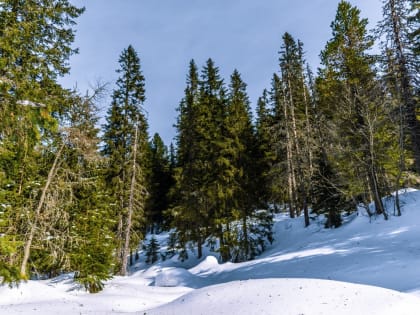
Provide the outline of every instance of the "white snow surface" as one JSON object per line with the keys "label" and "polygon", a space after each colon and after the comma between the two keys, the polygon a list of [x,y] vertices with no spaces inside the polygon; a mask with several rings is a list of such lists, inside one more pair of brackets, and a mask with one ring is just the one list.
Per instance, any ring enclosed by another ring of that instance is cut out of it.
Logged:
{"label": "white snow surface", "polygon": [[[144,264],[144,252],[128,277],[116,277],[106,282],[105,290],[96,294],[88,294],[73,281],[71,273],[49,280],[32,280],[11,289],[6,286],[0,287],[0,314],[148,314],[273,314],[296,315],[341,314],[420,315],[420,191],[411,189],[399,192],[403,205],[402,217],[390,216],[387,222],[382,217],[369,218],[361,207],[358,213],[346,218],[345,225],[336,229],[324,229],[320,220],[313,220],[308,228],[303,228],[303,218],[290,219],[283,215],[277,215],[274,227],[276,241],[259,257],[254,260],[242,263],[219,263],[217,254],[205,249],[206,256],[200,260],[191,258],[185,262],[178,261],[176,257],[150,265]],[[394,212],[392,200],[388,199],[386,203],[390,214]],[[167,234],[162,233],[156,238],[164,245]]]}

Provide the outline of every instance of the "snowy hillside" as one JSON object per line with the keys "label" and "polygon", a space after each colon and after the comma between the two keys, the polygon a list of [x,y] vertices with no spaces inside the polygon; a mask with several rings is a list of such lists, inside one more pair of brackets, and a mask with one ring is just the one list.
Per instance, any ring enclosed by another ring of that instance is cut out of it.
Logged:
{"label": "snowy hillside", "polygon": [[[76,286],[69,275],[46,281],[30,281],[12,289],[0,287],[0,314],[101,314],[124,313],[153,314],[314,314],[418,314],[420,309],[420,208],[420,191],[411,190],[401,196],[404,205],[402,217],[391,216],[387,222],[381,217],[370,219],[361,209],[358,215],[351,216],[343,226],[334,230],[327,230],[317,221],[313,221],[310,227],[303,229],[303,218],[289,219],[281,215],[276,218],[274,243],[264,254],[252,261],[236,264],[231,263],[219,264],[215,256],[208,256],[200,261],[192,260],[182,263],[175,259],[157,263],[151,266],[140,263],[128,278],[117,277],[107,282],[105,290],[97,295],[89,295]],[[388,212],[393,213],[390,202]]]}

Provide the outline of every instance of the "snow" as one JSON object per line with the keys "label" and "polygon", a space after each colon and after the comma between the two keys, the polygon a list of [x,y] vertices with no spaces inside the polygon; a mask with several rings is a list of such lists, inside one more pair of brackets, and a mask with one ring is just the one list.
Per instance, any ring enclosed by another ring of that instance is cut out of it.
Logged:
{"label": "snow", "polygon": [[147,315],[192,314],[210,315],[219,314],[264,314],[268,315],[325,314],[337,314],[406,315],[413,314],[414,310],[418,311],[419,303],[418,298],[393,291],[376,287],[326,280],[304,279],[289,279],[270,279],[237,281],[203,288],[192,292],[173,302],[146,313]]}
{"label": "snow", "polygon": [[[290,219],[283,215],[276,216],[275,231],[275,243],[256,260],[237,264],[231,263],[220,264],[215,253],[205,250],[207,256],[200,260],[193,258],[181,263],[175,257],[150,265],[144,264],[144,252],[141,262],[136,264],[129,277],[116,277],[106,283],[105,290],[97,294],[88,294],[73,282],[71,273],[49,280],[28,281],[17,288],[0,287],[0,314],[103,314],[128,313],[152,315],[157,314],[297,314],[313,315],[320,314],[390,314],[404,315],[419,314],[420,304],[420,274],[417,269],[420,264],[420,190],[399,191],[403,207],[402,217],[391,216],[387,222],[381,217],[369,218],[362,207],[356,214],[347,217],[343,226],[336,229],[324,229],[321,221],[313,219],[309,228],[304,228],[303,218]],[[156,236],[163,248],[167,234],[161,234]],[[393,212],[392,199],[386,201],[389,212]]]}

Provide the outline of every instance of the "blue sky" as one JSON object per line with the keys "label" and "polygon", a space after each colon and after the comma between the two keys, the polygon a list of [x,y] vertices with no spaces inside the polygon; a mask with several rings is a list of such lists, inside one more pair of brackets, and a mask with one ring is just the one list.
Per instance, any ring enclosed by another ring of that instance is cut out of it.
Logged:
{"label": "blue sky", "polygon": [[[79,48],[79,53],[70,59],[71,73],[60,81],[64,86],[70,88],[76,86],[83,91],[98,80],[109,83],[110,93],[117,77],[118,59],[122,50],[131,44],[139,54],[142,70],[146,80],[146,95],[145,110],[147,110],[151,136],[157,131],[168,145],[176,133],[173,127],[177,114],[176,109],[183,95],[188,64],[193,58],[200,68],[210,56],[215,62],[227,84],[235,67],[241,74],[243,79],[248,85],[248,92],[251,102],[255,104],[263,89],[269,88],[272,74],[278,71],[278,54],[281,44],[281,37],[286,31],[303,42],[307,60],[315,72],[319,64],[319,54],[331,36],[330,25],[334,18],[339,0],[159,0],[71,0],[74,5],[86,7],[86,11],[78,20],[76,39],[74,46]],[[368,17],[371,29],[381,17],[381,0],[351,0],[352,4],[358,6],[362,12],[362,17]],[[109,99],[104,99],[100,106],[104,115],[109,105]]]}

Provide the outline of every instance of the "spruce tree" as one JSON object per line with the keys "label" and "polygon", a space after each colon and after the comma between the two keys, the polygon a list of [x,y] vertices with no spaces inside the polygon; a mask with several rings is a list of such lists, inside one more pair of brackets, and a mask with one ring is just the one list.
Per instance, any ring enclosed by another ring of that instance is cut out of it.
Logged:
{"label": "spruce tree", "polygon": [[234,152],[232,152],[232,139],[229,138],[227,126],[228,104],[227,94],[224,82],[219,73],[219,68],[216,67],[212,59],[208,59],[203,69],[201,74],[199,102],[204,114],[202,127],[204,138],[204,148],[206,171],[206,179],[203,184],[203,190],[206,195],[207,205],[210,221],[211,234],[219,240],[220,247],[219,250],[222,261],[228,261],[230,258],[229,244],[231,236],[230,227],[232,203],[234,196],[234,188],[233,183],[236,170],[230,158]]}
{"label": "spruce tree", "polygon": [[[263,211],[257,211],[257,207],[261,205],[260,198],[257,194],[258,190],[258,181],[255,181],[258,175],[258,162],[254,161],[257,157],[256,153],[257,147],[257,143],[251,117],[250,104],[246,90],[246,85],[242,80],[239,73],[236,69],[231,76],[228,94],[228,106],[226,122],[227,134],[227,139],[230,144],[228,157],[232,166],[233,176],[233,180],[228,182],[227,188],[233,191],[232,197],[230,201],[230,217],[227,225],[232,224],[231,231],[226,229],[225,235],[230,241],[225,243],[229,247],[230,259],[237,262],[251,259],[264,249],[259,246],[266,241],[267,235],[271,235],[270,214]],[[264,229],[259,230],[254,228],[263,224],[262,220],[266,224]],[[264,212],[267,216],[263,216]]]}
{"label": "spruce tree", "polygon": [[141,237],[139,228],[135,234],[133,230],[139,226],[143,220],[146,197],[146,172],[148,143],[147,122],[143,112],[143,105],[145,98],[144,79],[140,67],[140,60],[133,47],[130,46],[121,53],[119,61],[120,67],[117,71],[120,75],[116,82],[117,87],[113,93],[111,108],[108,112],[107,122],[105,126],[103,139],[104,143],[103,153],[108,159],[108,169],[106,175],[109,192],[112,197],[114,213],[118,220],[116,230],[118,266],[118,273],[125,276],[127,272],[127,260],[132,248],[136,247]]}
{"label": "spruce tree", "polygon": [[175,174],[176,184],[175,189],[174,206],[171,211],[172,223],[177,228],[177,239],[182,252],[186,254],[186,247],[188,240],[197,244],[198,254],[198,258],[201,258],[202,252],[202,247],[205,239],[208,235],[209,213],[209,205],[206,194],[205,187],[208,169],[206,162],[206,147],[208,143],[206,140],[207,129],[204,124],[205,120],[206,108],[202,107],[199,101],[199,76],[197,67],[193,59],[190,61],[187,79],[187,86],[185,90],[185,95],[178,108],[179,114],[177,122],[177,153]]}
{"label": "spruce tree", "polygon": [[146,263],[151,264],[152,264],[158,261],[159,259],[159,254],[160,246],[157,240],[154,235],[153,235],[149,242],[146,246]]}

